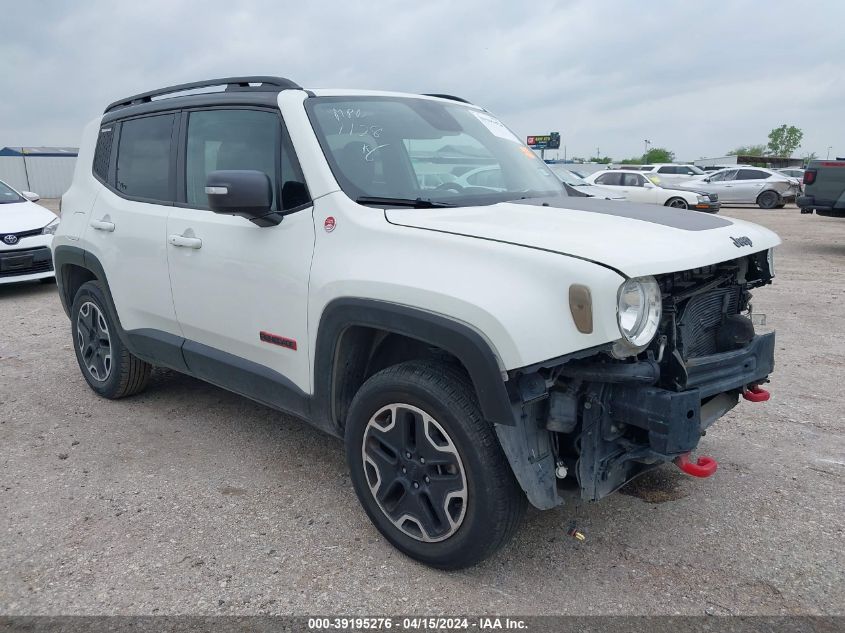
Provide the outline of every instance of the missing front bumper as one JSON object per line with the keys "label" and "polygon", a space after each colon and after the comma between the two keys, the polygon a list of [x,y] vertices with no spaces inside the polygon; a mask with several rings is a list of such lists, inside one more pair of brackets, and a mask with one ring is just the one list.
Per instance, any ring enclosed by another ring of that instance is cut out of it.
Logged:
{"label": "missing front bumper", "polygon": [[683,373],[676,376],[684,390],[677,391],[654,386],[591,383],[583,408],[581,434],[579,438],[577,472],[583,499],[597,500],[609,494],[640,474],[660,464],[695,449],[705,430],[737,404],[744,387],[765,381],[774,366],[774,333],[757,336],[743,349],[690,360],[683,364]]}

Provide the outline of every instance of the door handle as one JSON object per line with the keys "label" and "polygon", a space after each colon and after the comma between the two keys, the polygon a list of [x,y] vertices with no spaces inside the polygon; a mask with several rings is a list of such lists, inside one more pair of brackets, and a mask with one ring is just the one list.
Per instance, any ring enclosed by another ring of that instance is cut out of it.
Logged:
{"label": "door handle", "polygon": [[202,241],[200,238],[192,237],[186,237],[182,235],[173,234],[168,236],[168,243],[177,247],[185,247],[195,249],[200,249],[202,246]]}
{"label": "door handle", "polygon": [[115,225],[113,222],[102,220],[91,220],[90,226],[96,230],[99,230],[107,232],[113,232],[115,229]]}

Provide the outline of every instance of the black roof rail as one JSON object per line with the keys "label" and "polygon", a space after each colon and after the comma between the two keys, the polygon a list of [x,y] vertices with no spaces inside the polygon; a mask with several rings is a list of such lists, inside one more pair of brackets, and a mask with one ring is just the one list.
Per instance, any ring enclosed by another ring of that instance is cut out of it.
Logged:
{"label": "black roof rail", "polygon": [[474,105],[469,101],[463,98],[457,96],[446,94],[442,94],[424,93],[423,96],[427,96],[451,100],[469,104]]}
{"label": "black roof rail", "polygon": [[[197,89],[218,86],[226,86],[226,92],[241,91],[278,92],[288,89],[298,90],[302,89],[298,84],[286,78],[269,76],[244,76],[198,81],[172,86],[142,93],[121,99],[110,104],[104,109],[104,114],[119,108],[150,102],[155,97]],[[249,84],[260,84],[255,86]]]}

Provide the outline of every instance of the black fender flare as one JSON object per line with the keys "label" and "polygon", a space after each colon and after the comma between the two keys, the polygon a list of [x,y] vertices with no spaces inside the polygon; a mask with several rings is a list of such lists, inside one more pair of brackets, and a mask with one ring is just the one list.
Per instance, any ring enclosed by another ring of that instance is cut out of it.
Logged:
{"label": "black fender flare", "polygon": [[338,343],[346,329],[355,326],[370,327],[405,336],[442,349],[456,357],[465,367],[474,386],[482,413],[488,422],[506,425],[515,425],[509,394],[495,354],[485,339],[476,331],[464,323],[421,309],[386,301],[362,298],[338,298],[327,304],[321,316],[316,341],[314,371],[314,406],[319,409],[313,417],[320,420],[331,420],[340,433],[342,421],[337,420],[333,409],[334,371]]}
{"label": "black fender flare", "polygon": [[[169,367],[178,371],[187,372],[187,367],[181,353],[181,339],[171,334],[149,330],[135,330],[132,336],[123,328],[112,296],[105,271],[99,259],[94,255],[79,247],[68,245],[60,245],[53,249],[54,268],[56,272],[56,283],[63,309],[69,317],[74,297],[68,296],[67,287],[69,280],[67,273],[67,265],[73,265],[90,271],[102,285],[110,318],[115,325],[121,342],[136,356],[148,362]],[[138,341],[144,344],[139,348]]]}

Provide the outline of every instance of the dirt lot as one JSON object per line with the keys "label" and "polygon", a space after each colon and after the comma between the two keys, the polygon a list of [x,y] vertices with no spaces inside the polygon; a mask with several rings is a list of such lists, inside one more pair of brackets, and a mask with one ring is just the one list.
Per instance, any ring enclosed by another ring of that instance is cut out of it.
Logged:
{"label": "dirt lot", "polygon": [[[292,613],[397,614],[417,613],[582,614],[845,614],[845,444],[841,411],[845,358],[845,221],[803,216],[788,210],[724,209],[722,214],[759,222],[777,231],[785,241],[776,258],[778,276],[774,286],[756,291],[755,307],[778,333],[777,369],[770,386],[774,398],[767,404],[742,403],[704,437],[700,451],[718,458],[721,469],[709,480],[693,480],[668,465],[627,491],[590,506],[572,498],[555,511],[529,513],[516,540],[493,559],[462,573],[438,573],[406,559],[389,546],[369,524],[352,491],[339,442],[316,432],[305,424],[231,394],[170,371],[156,371],[150,389],[136,398],[115,402],[99,399],[87,388],[74,360],[68,324],[53,286],[34,284],[0,288],[0,528],[0,612],[8,614]],[[584,543],[565,536],[572,520],[588,535]]]}

